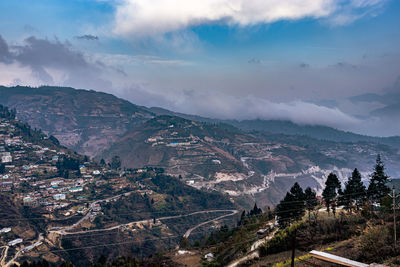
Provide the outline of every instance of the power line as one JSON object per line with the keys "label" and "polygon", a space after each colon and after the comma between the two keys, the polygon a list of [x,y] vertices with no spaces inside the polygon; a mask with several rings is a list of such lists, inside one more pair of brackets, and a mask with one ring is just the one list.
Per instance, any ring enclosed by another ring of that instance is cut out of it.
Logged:
{"label": "power line", "polygon": [[[35,220],[46,220],[55,221],[68,220],[73,218],[68,218],[52,219],[41,217],[23,217],[25,218],[17,219],[0,219],[0,221],[16,221]],[[137,211],[137,210],[131,213],[114,213],[111,215],[130,215],[134,214],[138,212],[145,212],[153,214],[173,213],[177,213],[182,211],[162,211],[154,212],[147,210],[141,210]],[[212,211],[206,210],[196,210],[191,213],[198,212],[210,213],[219,212],[227,212],[228,210],[229,209],[223,210],[217,210],[217,209]],[[4,214],[0,214],[1,215],[10,215],[6,213]],[[180,215],[184,216],[187,214],[181,214]],[[82,218],[86,216],[85,214],[84,216],[78,218]],[[168,216],[170,215],[166,215],[164,216]],[[145,218],[142,220],[146,220]],[[148,219],[152,219],[154,218],[150,218]],[[233,211],[233,210],[234,209],[230,210]]]}
{"label": "power line", "polygon": [[[24,217],[24,219],[13,219],[16,220],[35,219],[42,220],[46,220],[49,218],[37,217]],[[343,196],[358,195],[361,193],[350,193],[348,194],[343,194],[336,197],[332,200],[338,200],[338,197]],[[284,203],[303,203],[306,201],[304,200],[299,200],[295,201],[284,201]],[[155,212],[150,211],[146,210],[142,210],[138,212],[148,212],[154,214],[163,213],[163,211]],[[123,214],[119,213],[113,213],[116,215],[129,215],[132,213],[127,213]],[[59,219],[53,219],[56,220],[67,220],[71,218],[61,218]],[[7,215],[10,213],[0,213],[0,215]],[[0,219],[0,221],[3,220],[14,220],[12,219]],[[380,190],[372,190],[374,191],[369,191],[372,192],[377,192]],[[180,212],[178,211],[165,211],[168,212]],[[134,192],[136,191],[131,191]],[[100,201],[102,200],[97,200]],[[93,201],[96,202],[98,201]]]}

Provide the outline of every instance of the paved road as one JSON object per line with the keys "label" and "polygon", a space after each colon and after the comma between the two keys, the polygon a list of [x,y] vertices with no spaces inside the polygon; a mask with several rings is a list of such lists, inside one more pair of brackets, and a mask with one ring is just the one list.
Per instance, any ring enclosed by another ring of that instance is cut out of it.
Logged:
{"label": "paved road", "polygon": [[227,265],[227,267],[235,267],[239,265],[240,264],[252,259],[258,258],[259,256],[258,248],[262,245],[264,244],[271,239],[277,231],[278,230],[275,230],[266,237],[260,240],[255,241],[252,245],[251,248],[250,252],[249,252],[244,256],[240,258],[235,260]]}
{"label": "paved road", "polygon": [[183,237],[186,238],[188,238],[193,230],[194,230],[200,227],[209,223],[217,221],[222,219],[226,217],[232,216],[238,213],[238,210],[223,210],[226,212],[231,212],[231,214],[222,215],[222,216],[216,218],[199,224],[193,227],[186,231]]}
{"label": "paved road", "polygon": [[[3,262],[1,262],[1,266],[8,267],[12,265],[12,264],[16,264],[19,265],[19,263],[14,261],[18,258],[24,253],[24,250],[18,250],[16,254],[15,254],[13,258],[4,265],[3,266]],[[42,234],[39,234],[39,236],[37,240],[33,242],[33,246],[32,249],[36,247],[37,246],[39,246],[43,243],[41,243],[43,240],[44,239]],[[8,250],[8,247],[7,248]]]}
{"label": "paved road", "polygon": [[0,259],[0,266],[4,266],[5,262],[5,261],[7,257],[9,246],[4,246],[0,247],[0,248],[4,248],[3,252],[2,250],[2,255]]}
{"label": "paved road", "polygon": [[84,217],[83,217],[75,223],[69,226],[63,227],[54,227],[49,230],[49,232],[53,232],[64,235],[64,234],[68,234],[67,230],[68,231],[73,229],[79,225],[84,221],[88,219],[91,213],[91,212],[97,204],[104,202],[107,202],[112,200],[117,199],[122,196],[125,195],[127,196],[134,192],[138,191],[137,190],[133,191],[132,191],[121,194],[104,199],[94,201],[89,204],[89,208],[88,211]]}
{"label": "paved road", "polygon": [[[209,213],[222,212],[231,212],[230,214],[224,215],[217,218],[200,224],[190,229],[183,235],[188,237],[193,230],[201,226],[213,221],[216,221],[225,217],[231,216],[238,213],[238,211],[236,210],[207,210],[205,211],[199,211],[187,214],[171,216],[167,216],[158,218],[155,219],[161,221],[166,220],[180,218],[194,215],[199,214]],[[115,230],[121,227],[121,225],[117,225],[108,228],[98,229],[89,230],[76,232],[68,232],[64,229],[60,230],[52,230],[49,232],[59,233],[57,234],[64,235],[69,235],[80,234],[96,232],[107,231]],[[151,223],[154,219],[147,219],[143,220],[135,221],[124,224],[122,225],[131,225],[141,223]]]}

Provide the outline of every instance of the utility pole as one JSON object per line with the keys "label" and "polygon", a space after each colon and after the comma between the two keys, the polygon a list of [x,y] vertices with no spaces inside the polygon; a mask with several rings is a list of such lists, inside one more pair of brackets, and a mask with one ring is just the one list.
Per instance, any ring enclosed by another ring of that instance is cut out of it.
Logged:
{"label": "utility pole", "polygon": [[392,207],[393,205],[393,214],[394,230],[394,248],[396,248],[397,239],[396,228],[396,212],[395,214],[396,206],[396,198],[399,196],[397,195],[396,194],[395,188],[393,185],[392,190],[392,195],[389,194],[390,198],[391,197],[393,201]]}
{"label": "utility pole", "polygon": [[397,239],[396,236],[396,216],[395,212],[396,208],[396,201],[395,188],[393,185],[393,211],[394,227],[394,247],[396,248]]}
{"label": "utility pole", "polygon": [[296,240],[297,228],[295,228],[292,241],[292,250],[291,263],[291,267],[294,267],[295,255],[296,244]]}

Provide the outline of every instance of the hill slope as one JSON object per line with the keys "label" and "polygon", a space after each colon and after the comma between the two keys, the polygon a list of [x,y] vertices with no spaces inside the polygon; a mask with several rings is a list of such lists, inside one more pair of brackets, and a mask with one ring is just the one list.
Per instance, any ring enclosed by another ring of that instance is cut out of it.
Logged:
{"label": "hill slope", "polygon": [[[376,137],[357,134],[336,129],[331,127],[320,125],[300,125],[290,121],[276,120],[264,120],[260,119],[239,121],[235,120],[226,120],[212,119],[199,116],[185,114],[174,112],[161,108],[151,107],[153,108],[147,109],[157,115],[165,115],[176,116],[200,122],[217,123],[227,123],[245,131],[260,131],[273,134],[280,134],[300,136],[307,136],[315,139],[339,142],[371,142],[388,145],[400,149],[400,136],[386,137]],[[372,111],[374,112],[371,114],[389,112],[393,118],[398,114],[399,105],[397,104],[380,110]]]}
{"label": "hill slope", "polygon": [[139,124],[153,116],[151,113],[127,101],[118,98],[112,95],[93,91],[81,90],[76,90],[72,88],[50,87],[44,87],[34,88],[18,86],[16,87],[4,87],[0,86],[0,103],[11,108],[15,108],[19,119],[28,123],[33,127],[40,129],[46,133],[54,136],[61,141],[62,144],[79,152],[92,156],[106,148],[121,135],[123,134],[134,125]]}
{"label": "hill slope", "polygon": [[395,162],[400,159],[396,149],[380,144],[363,142],[355,143],[343,143],[318,140],[302,136],[295,136],[275,135],[255,132],[251,134],[225,124],[215,124],[201,123],[172,116],[159,116],[135,128],[128,132],[103,153],[103,157],[109,162],[113,156],[119,155],[122,160],[122,165],[126,167],[133,167],[156,166],[165,168],[167,173],[181,178],[188,184],[198,188],[204,188],[216,190],[229,195],[239,201],[251,203],[256,200],[262,205],[275,204],[296,180],[304,187],[310,186],[320,191],[328,173],[332,171],[338,173],[341,179],[345,180],[355,166],[363,172],[364,178],[368,180],[368,174],[374,163],[376,154],[381,153],[385,160],[388,169],[395,175],[400,175],[400,170]]}
{"label": "hill slope", "polygon": [[[0,252],[1,266],[23,259],[31,259],[44,258],[53,263],[68,259],[78,266],[87,266],[102,255],[111,257],[119,255],[150,255],[159,250],[175,247],[186,231],[199,224],[227,213],[226,221],[235,222],[236,207],[229,199],[214,191],[199,190],[184,184],[179,180],[163,173],[162,169],[148,168],[137,170],[116,171],[100,165],[58,144],[57,139],[49,138],[39,131],[32,130],[30,126],[15,119],[14,114],[0,105],[0,209],[2,216],[0,222],[0,229],[11,228],[0,235]],[[10,240],[22,238],[17,245],[9,245]],[[121,231],[121,224],[126,224]]]}
{"label": "hill slope", "polygon": [[[158,108],[149,109],[132,104],[108,94],[69,88],[49,87],[32,88],[24,87],[0,87],[0,102],[16,108],[18,117],[49,134],[56,136],[62,144],[88,155],[109,160],[115,155],[120,156],[124,167],[142,167],[146,166],[165,167],[168,173],[177,177],[181,176],[186,183],[197,188],[207,188],[226,193],[249,206],[255,199],[260,201],[260,205],[276,203],[295,181],[299,181],[304,186],[311,186],[317,190],[321,189],[327,175],[331,170],[336,172],[344,180],[355,166],[363,172],[363,177],[367,180],[377,154],[381,153],[391,175],[396,177],[400,175],[398,147],[398,137],[388,138],[376,138],[349,133],[322,126],[300,126],[289,122],[279,121],[221,121],[177,113]],[[158,114],[169,114],[153,118]]]}

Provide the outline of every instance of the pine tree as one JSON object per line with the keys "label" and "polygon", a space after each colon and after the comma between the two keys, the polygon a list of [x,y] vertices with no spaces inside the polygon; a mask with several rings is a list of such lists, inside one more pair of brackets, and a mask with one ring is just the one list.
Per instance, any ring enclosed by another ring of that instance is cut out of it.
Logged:
{"label": "pine tree", "polygon": [[106,164],[104,159],[102,158],[100,161],[100,166],[104,167]]}
{"label": "pine tree", "polygon": [[387,195],[390,191],[390,189],[386,184],[388,180],[388,176],[385,172],[385,168],[383,162],[382,162],[380,154],[378,154],[376,161],[375,167],[375,171],[372,173],[369,186],[367,192],[368,196],[370,200],[376,202],[381,203],[381,199]]}
{"label": "pine tree", "polygon": [[341,184],[336,174],[330,173],[325,184],[325,188],[323,191],[322,195],[325,202],[326,207],[327,207],[328,214],[329,216],[330,209],[331,207],[334,215],[335,215],[335,199],[337,195],[337,190],[341,189]]}
{"label": "pine tree", "polygon": [[345,188],[340,197],[341,203],[347,209],[351,212],[352,210],[353,204],[355,201],[357,209],[358,210],[361,205],[366,193],[366,189],[364,185],[361,180],[361,175],[357,169],[356,167],[352,173],[352,176],[348,178],[348,182],[345,183]]}
{"label": "pine tree", "polygon": [[0,163],[0,174],[4,174],[6,169],[5,168],[5,164],[4,163]]}
{"label": "pine tree", "polygon": [[316,196],[316,192],[314,191],[309,187],[308,186],[304,192],[305,198],[305,206],[308,211],[309,222],[311,222],[311,213],[315,208],[318,204],[318,200]]}
{"label": "pine tree", "polygon": [[238,223],[238,226],[245,224],[246,216],[246,212],[244,209],[241,215],[240,219]]}
{"label": "pine tree", "polygon": [[121,166],[121,160],[119,156],[113,156],[111,162],[111,168],[115,170],[119,169]]}
{"label": "pine tree", "polygon": [[288,192],[287,192],[285,196],[276,207],[276,211],[278,223],[280,227],[282,229],[290,225],[291,221],[293,218],[293,214],[292,207],[291,205],[294,200],[294,199],[293,195]]}
{"label": "pine tree", "polygon": [[262,213],[262,211],[259,207],[258,209],[256,202],[253,208],[250,212],[250,216],[252,216],[257,215]]}
{"label": "pine tree", "polygon": [[305,206],[304,202],[305,200],[305,196],[303,190],[297,182],[296,182],[289,191],[286,195],[283,200],[281,200],[276,209],[276,213],[278,217],[278,223],[282,229],[289,225],[293,221],[297,221],[301,219],[304,215],[305,211]]}

